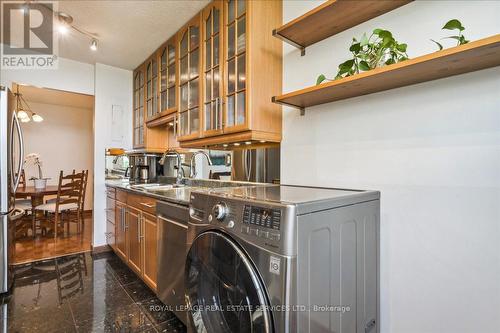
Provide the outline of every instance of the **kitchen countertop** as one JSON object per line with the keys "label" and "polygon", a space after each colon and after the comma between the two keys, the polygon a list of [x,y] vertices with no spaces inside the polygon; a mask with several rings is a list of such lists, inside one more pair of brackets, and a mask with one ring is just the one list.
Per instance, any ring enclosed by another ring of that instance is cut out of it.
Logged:
{"label": "kitchen countertop", "polygon": [[[108,179],[104,182],[106,186],[112,187],[136,194],[148,196],[163,201],[171,202],[177,204],[187,206],[189,205],[190,195],[192,191],[209,190],[209,189],[233,187],[252,186],[252,187],[267,186],[271,184],[243,182],[197,179],[183,179],[183,181],[187,183],[185,186],[159,191],[152,189],[150,190],[146,188],[135,188],[130,184],[128,180],[123,180]],[[166,185],[174,183],[175,178],[165,177],[158,182]]]}
{"label": "kitchen countertop", "polygon": [[166,201],[186,206],[190,205],[189,204],[189,198],[190,194],[193,189],[192,187],[174,188],[164,191],[160,194],[149,191],[145,189],[132,188],[130,183],[128,181],[120,180],[106,180],[106,186],[112,187],[129,192],[136,194],[148,196],[162,201]]}

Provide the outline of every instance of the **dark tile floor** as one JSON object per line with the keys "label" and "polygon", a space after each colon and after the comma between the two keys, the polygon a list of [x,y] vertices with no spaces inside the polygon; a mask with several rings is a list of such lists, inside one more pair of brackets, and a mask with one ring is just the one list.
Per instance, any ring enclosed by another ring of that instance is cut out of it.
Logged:
{"label": "dark tile floor", "polygon": [[47,332],[185,332],[186,328],[171,312],[163,310],[162,304],[151,290],[117,257],[112,252],[94,256],[84,253],[16,266],[16,278],[10,295],[1,296],[2,317],[0,319],[0,332]]}

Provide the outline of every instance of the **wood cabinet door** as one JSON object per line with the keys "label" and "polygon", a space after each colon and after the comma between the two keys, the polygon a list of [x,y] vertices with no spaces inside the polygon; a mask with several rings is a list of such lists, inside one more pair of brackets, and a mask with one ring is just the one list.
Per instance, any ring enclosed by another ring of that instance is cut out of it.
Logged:
{"label": "wood cabinet door", "polygon": [[145,89],[146,95],[146,120],[153,118],[159,113],[158,99],[158,84],[159,86],[158,77],[158,60],[155,52],[151,57],[146,64],[146,71],[145,69],[146,77]]}
{"label": "wood cabinet door", "polygon": [[138,210],[127,205],[126,222],[126,230],[128,246],[128,261],[129,267],[135,271],[140,275],[142,273],[141,238],[141,225],[142,213]]}
{"label": "wood cabinet door", "polygon": [[133,96],[133,148],[140,148],[144,147],[145,141],[144,116],[144,106],[145,96],[144,92],[145,80],[144,66],[142,65],[134,71],[133,90],[134,95]]}
{"label": "wood cabinet door", "polygon": [[[247,6],[251,5],[251,1],[243,0],[229,0],[224,2],[224,33],[225,39],[224,52],[224,63],[225,67],[224,76],[225,97],[224,110],[224,132],[227,133],[243,131],[249,129],[248,104],[248,97],[247,88],[248,82],[247,58],[248,36],[247,32],[249,24],[247,14],[248,9]],[[266,71],[265,67],[260,70]]]}
{"label": "wood cabinet door", "polygon": [[158,256],[158,237],[157,218],[152,215],[147,213],[143,213],[142,226],[143,228],[141,237],[143,250],[143,277],[145,282],[152,288],[156,290],[157,286]]}
{"label": "wood cabinet door", "polygon": [[160,82],[159,89],[159,101],[160,113],[165,114],[169,114],[177,111],[177,98],[176,92],[178,84],[177,67],[177,59],[178,57],[177,52],[176,37],[175,35],[167,41],[159,50],[159,78]]}
{"label": "wood cabinet door", "polygon": [[203,11],[202,18],[202,36],[201,40],[203,52],[202,61],[203,88],[202,92],[203,100],[202,108],[203,116],[202,137],[223,134],[223,129],[222,104],[224,94],[222,81],[224,64],[223,60],[223,48],[224,44],[223,35],[224,28],[223,21],[223,9],[224,5],[223,1],[214,1],[207,6]]}
{"label": "wood cabinet door", "polygon": [[179,116],[178,139],[180,141],[198,138],[200,135],[202,118],[201,107],[201,94],[203,82],[201,80],[201,45],[200,32],[201,14],[196,16],[185,25],[178,33],[177,39],[179,71],[179,97],[178,110]]}
{"label": "wood cabinet door", "polygon": [[126,205],[116,200],[115,211],[115,215],[116,219],[115,220],[115,251],[118,256],[122,257],[123,260],[127,261],[127,250],[126,227]]}

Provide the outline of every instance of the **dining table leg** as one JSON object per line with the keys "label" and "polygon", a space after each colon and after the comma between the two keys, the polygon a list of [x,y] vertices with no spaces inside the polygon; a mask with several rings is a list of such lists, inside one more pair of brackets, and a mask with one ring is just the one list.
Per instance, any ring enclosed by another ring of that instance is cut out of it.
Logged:
{"label": "dining table leg", "polygon": [[42,195],[33,195],[32,197],[31,195],[32,215],[32,228],[33,238],[37,237],[36,236],[36,227],[37,217],[40,221],[42,217],[43,219],[43,211],[38,211],[34,208],[44,203],[43,202],[44,196]]}

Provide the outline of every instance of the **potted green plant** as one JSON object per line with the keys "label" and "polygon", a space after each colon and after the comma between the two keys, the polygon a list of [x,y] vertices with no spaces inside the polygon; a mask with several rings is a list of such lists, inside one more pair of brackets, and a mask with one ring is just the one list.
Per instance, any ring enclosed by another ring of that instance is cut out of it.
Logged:
{"label": "potted green plant", "polygon": [[319,75],[316,84],[319,84],[326,80],[331,81],[353,75],[387,65],[407,60],[408,56],[406,52],[407,48],[407,44],[398,42],[393,36],[390,31],[382,29],[375,29],[369,37],[365,33],[358,42],[357,38],[353,38],[349,51],[352,53],[353,57],[338,66],[338,71],[334,79],[329,79],[323,74]]}

